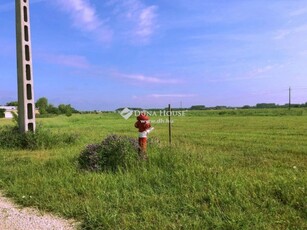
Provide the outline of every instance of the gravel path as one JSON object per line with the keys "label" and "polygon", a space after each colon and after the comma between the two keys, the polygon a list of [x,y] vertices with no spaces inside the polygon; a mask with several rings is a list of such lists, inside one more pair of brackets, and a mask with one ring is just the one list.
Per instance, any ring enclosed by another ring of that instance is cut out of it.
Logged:
{"label": "gravel path", "polygon": [[55,216],[48,214],[42,214],[36,210],[31,208],[20,208],[16,205],[12,203],[9,199],[4,197],[0,193],[0,229],[3,230],[72,230],[77,228],[76,222],[69,220],[65,220]]}

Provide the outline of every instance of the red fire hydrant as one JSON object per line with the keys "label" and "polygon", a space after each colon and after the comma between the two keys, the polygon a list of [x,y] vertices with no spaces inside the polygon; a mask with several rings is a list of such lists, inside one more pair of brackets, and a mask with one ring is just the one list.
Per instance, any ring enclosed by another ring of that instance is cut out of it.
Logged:
{"label": "red fire hydrant", "polygon": [[138,144],[139,142],[139,147],[138,151],[140,159],[145,160],[147,160],[148,159],[146,151],[147,145],[147,137],[148,133],[152,131],[155,128],[151,127],[151,125],[149,119],[149,118],[145,113],[141,113],[137,118],[137,122],[135,123],[135,127],[138,128],[139,133]]}

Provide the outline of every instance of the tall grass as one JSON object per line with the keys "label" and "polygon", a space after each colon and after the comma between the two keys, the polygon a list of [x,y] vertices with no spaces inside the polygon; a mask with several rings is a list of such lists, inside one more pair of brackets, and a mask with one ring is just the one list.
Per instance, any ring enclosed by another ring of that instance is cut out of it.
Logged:
{"label": "tall grass", "polygon": [[307,210],[306,189],[307,137],[305,133],[307,129],[306,116],[232,116],[223,115],[209,116],[198,114],[198,116],[174,117],[173,130],[173,144],[170,148],[167,143],[167,124],[155,124],[155,130],[150,137],[159,137],[161,145],[148,145],[149,161],[138,164],[125,170],[101,172],[87,172],[78,168],[78,157],[87,144],[98,142],[111,133],[136,137],[137,133],[133,126],[134,119],[124,120],[117,114],[75,115],[71,117],[60,116],[56,118],[42,119],[44,127],[61,132],[76,133],[80,135],[79,141],[73,146],[55,146],[51,149],[29,151],[29,150],[0,149],[0,187],[20,204],[50,211],[80,220],[84,229],[306,229]]}
{"label": "tall grass", "polygon": [[15,149],[29,149],[33,150],[38,149],[51,148],[54,146],[66,144],[71,144],[75,143],[77,139],[77,135],[69,134],[65,133],[57,134],[50,132],[50,130],[45,129],[39,124],[35,132],[20,133],[17,126],[0,126],[0,148]]}

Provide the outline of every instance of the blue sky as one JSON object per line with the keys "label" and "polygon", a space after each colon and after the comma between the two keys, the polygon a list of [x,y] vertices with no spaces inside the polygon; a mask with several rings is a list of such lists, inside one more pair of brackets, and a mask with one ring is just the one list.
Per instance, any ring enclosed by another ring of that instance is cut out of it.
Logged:
{"label": "blue sky", "polygon": [[[36,99],[45,96],[54,106],[60,103],[71,104],[79,110],[113,110],[119,107],[141,107],[145,108],[164,107],[171,103],[173,107],[197,105],[215,106],[220,105],[233,106],[254,105],[258,103],[271,103],[285,104],[288,100],[288,87],[292,87],[292,103],[307,103],[307,0],[155,0],[52,0],[30,0],[32,49],[35,95]],[[15,13],[13,0],[0,0],[0,69],[0,105],[17,99],[15,40]]]}

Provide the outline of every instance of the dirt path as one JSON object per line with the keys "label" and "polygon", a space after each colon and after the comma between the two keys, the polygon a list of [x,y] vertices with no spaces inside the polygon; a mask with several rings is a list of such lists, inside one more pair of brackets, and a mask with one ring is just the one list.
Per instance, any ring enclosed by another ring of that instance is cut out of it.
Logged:
{"label": "dirt path", "polygon": [[42,214],[36,210],[31,208],[20,208],[7,198],[3,197],[0,192],[0,229],[3,230],[72,230],[77,228],[77,224],[73,221],[69,220],[65,220],[55,216],[48,214]]}

